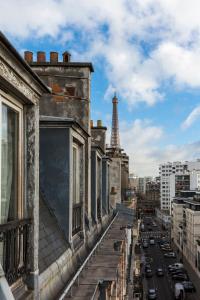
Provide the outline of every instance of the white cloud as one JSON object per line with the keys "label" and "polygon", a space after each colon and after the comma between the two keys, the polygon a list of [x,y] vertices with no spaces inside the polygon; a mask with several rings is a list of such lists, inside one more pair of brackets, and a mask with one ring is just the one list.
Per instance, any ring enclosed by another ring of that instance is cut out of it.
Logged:
{"label": "white cloud", "polygon": [[200,157],[200,142],[182,145],[178,146],[178,145],[165,144],[167,145],[160,147],[160,143],[165,135],[163,129],[154,125],[150,122],[145,120],[137,120],[132,123],[125,123],[121,124],[121,129],[120,134],[122,142],[122,145],[126,145],[126,151],[130,158],[130,172],[133,172],[139,175],[139,176],[158,175],[158,167],[160,163],[171,161],[177,161],[194,160]]}
{"label": "white cloud", "polygon": [[[80,57],[81,55],[91,60],[101,57],[105,60],[104,65],[109,81],[109,86],[118,90],[119,95],[127,101],[130,107],[142,101],[151,106],[165,97],[161,90],[162,84],[167,80],[175,83],[175,87],[182,88],[186,87],[200,88],[200,20],[199,16],[200,4],[199,0],[101,0],[37,0],[30,2],[23,0],[8,0],[0,2],[0,29],[18,38],[25,38],[33,36],[37,38],[49,36],[62,44],[70,40],[75,40],[72,29],[80,32],[74,51]],[[86,44],[86,51],[79,53],[79,46],[82,42]],[[142,49],[141,44],[146,45]],[[147,54],[143,51],[145,47]]]}
{"label": "white cloud", "polygon": [[200,116],[200,106],[197,106],[188,116],[181,125],[182,130],[183,129],[186,129],[190,127]]}

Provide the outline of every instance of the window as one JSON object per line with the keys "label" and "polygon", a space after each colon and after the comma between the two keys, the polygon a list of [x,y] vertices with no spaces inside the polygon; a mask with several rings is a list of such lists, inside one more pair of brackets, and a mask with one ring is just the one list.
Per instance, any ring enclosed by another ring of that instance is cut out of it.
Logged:
{"label": "window", "polygon": [[2,97],[0,95],[0,163],[0,179],[1,183],[0,194],[0,224],[3,224],[18,218],[22,217],[22,169],[21,165],[22,155],[22,109],[16,105],[11,103]]}
{"label": "window", "polygon": [[73,206],[72,225],[72,235],[74,235],[80,231],[81,231],[82,225],[82,209],[80,193],[81,193],[81,189],[80,166],[80,148],[78,144],[73,144],[72,154],[73,154],[72,160],[73,174],[73,185],[72,192]]}
{"label": "window", "polygon": [[200,272],[200,252],[197,252],[197,267]]}
{"label": "window", "polygon": [[98,219],[101,219],[101,160],[98,156],[97,159],[97,165],[96,172],[97,188],[97,213]]}
{"label": "window", "polygon": [[73,147],[73,203],[76,204],[80,202],[80,153],[78,145],[74,144]]}
{"label": "window", "polygon": [[97,160],[97,198],[101,198],[101,161],[98,157]]}

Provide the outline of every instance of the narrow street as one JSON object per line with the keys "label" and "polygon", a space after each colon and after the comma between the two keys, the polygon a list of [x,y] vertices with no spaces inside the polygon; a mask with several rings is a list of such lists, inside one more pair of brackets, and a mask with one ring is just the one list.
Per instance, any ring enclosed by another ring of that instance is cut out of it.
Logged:
{"label": "narrow street", "polygon": [[[177,258],[165,258],[163,252],[160,248],[158,241],[162,235],[168,237],[168,232],[163,230],[156,220],[153,220],[157,223],[157,227],[152,227],[152,231],[148,231],[149,227],[145,225],[144,230],[141,234],[141,240],[148,240],[150,236],[155,239],[155,245],[151,245],[148,243],[148,248],[142,248],[142,260],[145,258],[146,263],[150,263],[153,275],[152,277],[148,278],[145,277],[145,267],[144,265],[142,271],[144,275],[143,279],[144,299],[148,299],[148,290],[154,288],[156,289],[157,299],[162,300],[170,300],[174,299],[174,283],[167,269],[168,265],[178,262]],[[186,293],[186,300],[199,300],[198,295],[195,293]],[[156,272],[157,268],[162,268],[165,275],[161,277],[157,276]]]}

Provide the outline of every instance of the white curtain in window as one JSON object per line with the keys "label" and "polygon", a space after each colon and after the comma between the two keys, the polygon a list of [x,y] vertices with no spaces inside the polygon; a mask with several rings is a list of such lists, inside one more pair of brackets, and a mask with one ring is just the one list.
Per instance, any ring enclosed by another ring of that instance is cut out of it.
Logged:
{"label": "white curtain in window", "polygon": [[6,105],[2,104],[2,114],[1,118],[2,122],[1,127],[2,132],[1,133],[1,192],[0,223],[2,224],[7,222],[10,218],[12,219],[16,214],[15,210],[17,201],[17,176],[16,172],[17,168],[17,155],[18,157],[17,149],[18,127],[18,123],[17,121],[18,117],[17,113]]}

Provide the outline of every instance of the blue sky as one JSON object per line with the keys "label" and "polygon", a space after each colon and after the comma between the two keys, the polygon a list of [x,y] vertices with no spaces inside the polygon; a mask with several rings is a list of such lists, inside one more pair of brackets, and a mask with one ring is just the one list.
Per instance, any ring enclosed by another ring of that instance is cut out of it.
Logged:
{"label": "blue sky", "polygon": [[91,95],[92,119],[102,119],[104,124],[108,127],[108,143],[111,123],[112,105],[111,101],[115,89],[119,99],[119,109],[121,144],[130,157],[130,171],[138,175],[157,175],[159,163],[178,160],[192,160],[200,157],[200,136],[199,132],[200,118],[200,22],[199,14],[200,4],[198,0],[104,0],[100,1],[94,0],[36,0],[31,3],[24,0],[9,0],[0,2],[0,27],[19,52],[26,50],[38,51],[43,50],[47,52],[55,50],[61,53],[66,50],[71,51],[73,61],[92,61],[95,71],[92,76]]}

